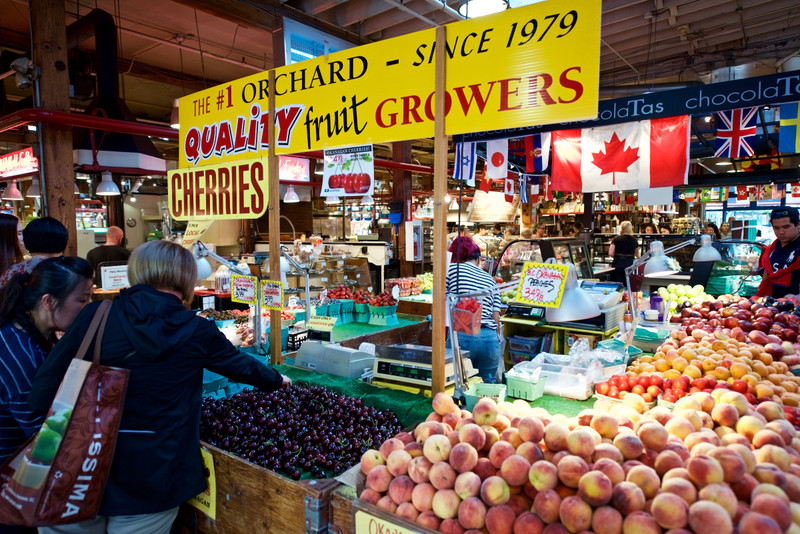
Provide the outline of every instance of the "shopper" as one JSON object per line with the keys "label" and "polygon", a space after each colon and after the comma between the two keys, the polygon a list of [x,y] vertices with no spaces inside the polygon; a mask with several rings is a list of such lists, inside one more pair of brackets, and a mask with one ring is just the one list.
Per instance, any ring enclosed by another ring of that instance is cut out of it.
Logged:
{"label": "shopper", "polygon": [[[536,238],[539,239],[548,237],[548,232],[547,227],[544,222],[539,222],[536,226]],[[523,234],[524,236],[524,231]]]}
{"label": "shopper", "polygon": [[[167,241],[151,241],[133,250],[128,266],[128,274],[132,287],[123,290],[113,302],[103,337],[100,360],[102,364],[130,369],[130,375],[115,453],[99,517],[92,521],[54,528],[41,528],[39,533],[127,532],[168,533],[181,503],[206,489],[199,440],[202,375],[205,368],[270,392],[291,383],[289,379],[234,347],[217,328],[188,309],[197,275],[195,260],[189,250]],[[37,374],[29,402],[34,411],[46,412],[98,306],[92,304],[80,315]]]}
{"label": "shopper", "polygon": [[481,224],[476,226],[476,233],[472,237],[473,241],[479,248],[482,254],[486,254],[488,244],[485,238],[487,235],[487,229],[485,225]]}
{"label": "shopper", "polygon": [[661,235],[668,235],[672,233],[672,230],[669,224],[664,223],[659,226],[659,231]]}
{"label": "shopper", "polygon": [[504,233],[503,231],[500,223],[495,223],[493,230],[493,234],[495,238],[503,239],[504,237]]}
{"label": "shopper", "polygon": [[721,240],[721,234],[719,229],[715,223],[711,222],[707,222],[705,225],[705,234],[711,235],[713,240]]}
{"label": "shopper", "polygon": [[0,291],[0,388],[0,465],[21,446],[42,425],[43,417],[35,417],[28,408],[27,401],[35,373],[55,344],[54,332],[67,330],[78,314],[91,299],[91,266],[81,258],[61,258],[43,260],[29,273],[16,274]]}
{"label": "shopper", "polygon": [[4,272],[15,263],[19,263],[23,261],[22,244],[22,227],[21,222],[16,216],[8,214],[0,213],[0,272]]}
{"label": "shopper", "polygon": [[635,258],[639,256],[639,245],[637,241],[633,236],[633,227],[631,221],[623,221],[620,230],[620,235],[614,238],[609,248],[609,256],[613,257],[612,264],[614,271],[611,276],[612,281],[625,283],[625,268],[631,266]]}
{"label": "shopper", "polygon": [[124,235],[123,230],[116,226],[110,226],[106,234],[106,244],[94,248],[87,253],[87,259],[95,272],[95,284],[99,286],[101,282],[100,269],[101,264],[109,262],[126,262],[130,255],[130,251],[123,246]]}
{"label": "shopper", "polygon": [[30,274],[35,266],[46,258],[62,256],[68,242],[68,232],[62,223],[51,217],[43,217],[30,221],[22,231],[24,245],[31,257],[6,269],[0,278],[0,287],[6,285],[14,274],[25,273]]}
{"label": "shopper", "polygon": [[763,251],[759,261],[759,273],[763,277],[756,296],[771,296],[777,298],[790,294],[800,294],[800,238],[800,213],[796,207],[785,206],[773,209],[770,215],[770,221],[777,239]]}
{"label": "shopper", "polygon": [[[477,369],[481,378],[487,382],[497,381],[497,373],[500,362],[500,307],[501,303],[499,293],[493,293],[489,295],[475,298],[482,304],[480,333],[476,336],[458,333],[458,342],[461,349],[468,351],[473,367]],[[479,267],[480,250],[470,237],[458,237],[451,245],[449,250],[453,255],[453,261],[448,268],[446,279],[446,293],[451,294],[458,294],[486,292],[496,288],[497,284],[493,277]]]}
{"label": "shopper", "polygon": [[720,235],[720,239],[730,239],[731,237],[731,226],[728,222],[724,222],[720,225],[719,229]]}

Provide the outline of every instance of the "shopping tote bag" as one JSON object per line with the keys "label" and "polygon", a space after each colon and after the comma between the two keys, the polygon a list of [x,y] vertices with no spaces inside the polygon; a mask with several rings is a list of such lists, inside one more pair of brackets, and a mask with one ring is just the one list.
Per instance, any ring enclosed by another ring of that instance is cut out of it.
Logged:
{"label": "shopping tote bag", "polygon": [[[128,380],[129,370],[99,365],[101,340],[111,302],[106,300],[99,306],[79,349],[67,371],[40,431],[0,468],[0,524],[32,526],[67,524],[95,518],[99,508],[113,457]],[[94,359],[86,362],[83,358],[96,335]]]}

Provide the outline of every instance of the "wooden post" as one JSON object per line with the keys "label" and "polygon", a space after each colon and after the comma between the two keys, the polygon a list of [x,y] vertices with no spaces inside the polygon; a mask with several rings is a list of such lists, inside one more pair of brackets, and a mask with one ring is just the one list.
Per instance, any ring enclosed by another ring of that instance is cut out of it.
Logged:
{"label": "wooden post", "polygon": [[444,370],[446,329],[445,325],[446,309],[445,284],[447,267],[445,263],[447,204],[445,200],[447,193],[448,143],[445,127],[446,54],[446,26],[438,26],[436,30],[435,85],[434,175],[434,217],[433,256],[432,351],[432,395],[444,391],[445,381]]}
{"label": "wooden post", "polygon": [[[279,173],[279,159],[276,152],[275,111],[275,70],[271,69],[268,75],[269,90],[268,101],[269,108],[268,127],[268,141],[269,145],[268,154],[269,204],[269,245],[270,279],[275,280],[280,280],[280,261],[281,257],[280,246],[280,196]],[[270,313],[270,361],[274,364],[283,363],[281,356],[281,311],[272,309]]]}
{"label": "wooden post", "polygon": [[[42,69],[38,83],[41,108],[46,110],[70,112],[67,58],[65,4],[60,0],[31,0],[30,5],[34,65]],[[72,143],[72,128],[52,124],[41,124],[42,133],[39,164],[42,168],[42,191],[46,198],[47,215],[54,217],[63,223],[68,230],[69,238],[66,255],[77,255],[77,244]]]}
{"label": "wooden post", "polygon": [[[412,200],[412,191],[411,172],[400,169],[392,169],[392,175],[393,179],[392,198],[394,202],[402,202],[403,206],[402,211],[404,215],[407,213],[407,202]],[[413,262],[406,261],[405,236],[405,223],[400,223],[397,235],[398,246],[397,249],[397,258],[399,262],[399,271],[401,277],[407,277],[414,276],[415,267]],[[406,141],[392,143],[392,159],[397,162],[403,162],[410,163],[412,158],[411,143]]]}

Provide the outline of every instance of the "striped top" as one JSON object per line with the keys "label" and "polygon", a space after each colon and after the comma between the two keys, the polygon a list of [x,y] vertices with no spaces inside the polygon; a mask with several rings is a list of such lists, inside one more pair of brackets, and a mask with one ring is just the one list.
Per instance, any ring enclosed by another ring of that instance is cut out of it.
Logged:
{"label": "striped top", "polygon": [[11,322],[0,327],[0,465],[4,462],[25,443],[28,437],[38,431],[44,420],[44,416],[34,417],[28,407],[27,401],[34,375],[47,356],[43,349],[24,331],[14,327]]}
{"label": "striped top", "polygon": [[[456,294],[486,291],[496,287],[497,283],[492,276],[482,269],[470,262],[460,263],[452,263],[448,268],[446,279],[446,292]],[[496,330],[497,325],[493,318],[493,311],[500,311],[501,301],[499,293],[476,298],[482,303],[481,326]]]}

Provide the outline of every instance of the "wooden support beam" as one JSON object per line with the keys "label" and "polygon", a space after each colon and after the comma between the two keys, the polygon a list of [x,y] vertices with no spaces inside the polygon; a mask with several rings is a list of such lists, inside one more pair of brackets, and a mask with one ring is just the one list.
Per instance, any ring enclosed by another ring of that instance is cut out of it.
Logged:
{"label": "wooden support beam", "polygon": [[[413,202],[412,197],[412,191],[411,172],[400,169],[392,169],[393,185],[392,189],[394,202],[402,202],[403,206],[402,211],[404,215],[404,221],[406,217],[411,210],[410,207]],[[399,229],[397,235],[398,244],[397,249],[397,257],[399,261],[399,269],[401,277],[407,277],[414,276],[414,263],[406,261],[405,232],[405,222],[399,224]],[[412,160],[411,143],[407,141],[392,143],[392,157],[393,161],[409,163]]]}
{"label": "wooden support beam", "polygon": [[[279,158],[276,153],[275,111],[275,92],[270,89],[268,97],[269,113],[268,139],[269,147],[267,159],[268,163],[269,197],[268,201],[269,209],[269,250],[270,280],[280,280],[280,195],[279,172]],[[270,363],[275,364],[283,363],[281,355],[281,310],[270,310]],[[268,74],[269,88],[275,88],[275,70],[271,69]]]}
{"label": "wooden support beam", "polygon": [[446,307],[445,286],[447,265],[445,261],[447,208],[445,197],[447,193],[448,139],[445,128],[446,53],[446,26],[438,26],[436,30],[435,75],[434,184],[434,203],[433,268],[432,340],[432,395],[444,391],[445,378],[444,373],[446,326],[445,328]]}
{"label": "wooden support beam", "polygon": [[[69,87],[69,78],[67,64],[66,25],[65,5],[63,0],[30,0],[30,6],[34,65],[42,70],[39,83],[40,107],[44,110],[70,112]],[[77,255],[77,242],[72,144],[72,127],[46,123],[40,125],[42,142],[39,161],[44,213],[57,219],[67,227],[69,237],[66,255]]]}

